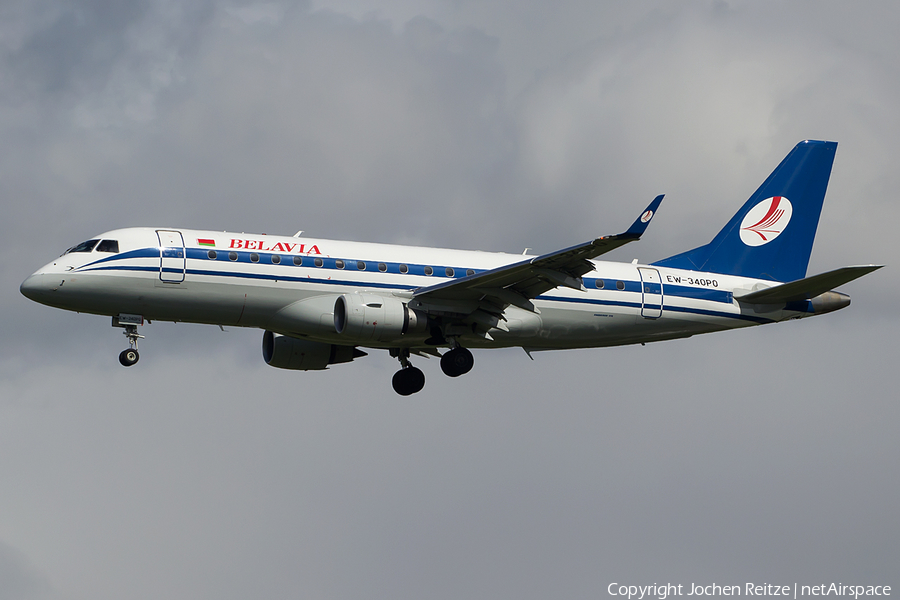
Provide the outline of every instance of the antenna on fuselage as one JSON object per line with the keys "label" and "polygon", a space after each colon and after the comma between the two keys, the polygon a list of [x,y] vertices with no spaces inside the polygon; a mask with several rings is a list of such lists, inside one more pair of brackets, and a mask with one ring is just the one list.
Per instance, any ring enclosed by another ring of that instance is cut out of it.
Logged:
{"label": "antenna on fuselage", "polygon": [[294,238],[300,237],[300,236],[303,232],[303,230],[301,230],[297,232],[291,237],[296,237]]}

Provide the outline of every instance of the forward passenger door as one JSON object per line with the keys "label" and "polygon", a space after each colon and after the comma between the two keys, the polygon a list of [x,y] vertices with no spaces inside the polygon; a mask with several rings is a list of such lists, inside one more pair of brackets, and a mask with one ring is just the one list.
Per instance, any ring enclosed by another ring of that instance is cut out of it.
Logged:
{"label": "forward passenger door", "polygon": [[179,283],[184,281],[186,268],[185,257],[185,250],[183,236],[179,231],[163,230],[157,230],[159,242],[160,262],[160,272],[159,277],[161,281],[169,283]]}

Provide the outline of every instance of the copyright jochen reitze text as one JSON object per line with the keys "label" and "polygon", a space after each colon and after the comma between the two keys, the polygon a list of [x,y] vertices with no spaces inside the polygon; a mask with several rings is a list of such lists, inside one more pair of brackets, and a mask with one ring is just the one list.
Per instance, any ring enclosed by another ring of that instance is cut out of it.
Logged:
{"label": "copyright jochen reitze text", "polygon": [[628,600],[642,600],[648,598],[663,600],[671,596],[781,596],[796,599],[800,597],[833,596],[852,597],[857,600],[861,597],[884,596],[891,596],[891,586],[877,585],[848,585],[841,583],[825,583],[814,585],[802,585],[795,583],[788,585],[746,583],[742,585],[720,584],[672,584],[632,585],[613,582],[608,585],[607,591],[610,596],[621,596]]}

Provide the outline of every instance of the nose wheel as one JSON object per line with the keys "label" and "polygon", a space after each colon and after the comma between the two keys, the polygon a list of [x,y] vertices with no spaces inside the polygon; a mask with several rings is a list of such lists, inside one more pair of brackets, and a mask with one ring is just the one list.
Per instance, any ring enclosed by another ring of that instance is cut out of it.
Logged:
{"label": "nose wheel", "polygon": [[122,365],[127,367],[133,365],[138,362],[139,358],[139,353],[137,349],[131,349],[131,348],[122,351],[119,355],[119,361]]}
{"label": "nose wheel", "polygon": [[113,317],[112,323],[114,327],[121,327],[124,329],[123,333],[126,337],[130,347],[119,354],[119,361],[122,366],[129,367],[137,363],[140,357],[138,350],[138,340],[145,337],[137,333],[137,324],[143,322],[143,318],[136,315],[120,315],[117,317]]}

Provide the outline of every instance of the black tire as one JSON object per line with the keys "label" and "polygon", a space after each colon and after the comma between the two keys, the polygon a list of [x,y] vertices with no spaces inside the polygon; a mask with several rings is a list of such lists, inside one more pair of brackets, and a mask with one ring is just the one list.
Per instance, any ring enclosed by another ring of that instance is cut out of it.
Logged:
{"label": "black tire", "polygon": [[447,352],[441,357],[441,370],[448,376],[453,377],[457,377],[469,372],[472,368],[474,364],[474,358],[471,352],[465,348],[458,347]]}
{"label": "black tire", "polygon": [[138,351],[135,349],[126,349],[121,352],[119,356],[119,361],[123,366],[128,367],[133,365],[137,363],[140,357]]}
{"label": "black tire", "polygon": [[422,390],[425,384],[425,378],[424,374],[420,369],[413,367],[409,367],[400,370],[395,373],[392,379],[392,385],[395,392],[403,396],[409,396]]}

